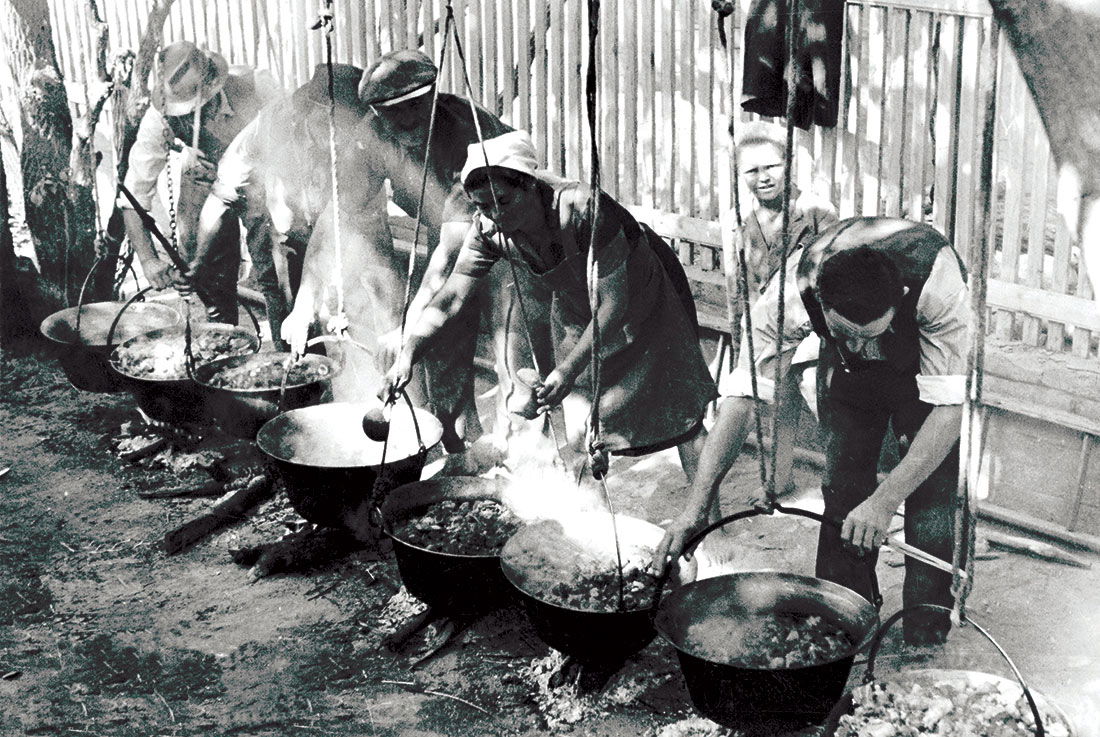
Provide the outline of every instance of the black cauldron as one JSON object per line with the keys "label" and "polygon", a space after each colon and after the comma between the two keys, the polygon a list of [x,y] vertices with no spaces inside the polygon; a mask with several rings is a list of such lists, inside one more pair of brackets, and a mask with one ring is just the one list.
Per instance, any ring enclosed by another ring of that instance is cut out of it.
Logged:
{"label": "black cauldron", "polygon": [[165,304],[154,302],[95,302],[61,310],[46,317],[40,325],[40,331],[53,345],[53,351],[70,383],[77,389],[93,392],[121,392],[124,387],[117,374],[111,369],[109,358],[114,345],[151,330],[171,327],[180,323],[182,317],[176,310]]}
{"label": "black cauldron", "polygon": [[553,601],[546,592],[556,584],[573,582],[580,572],[596,568],[614,570],[616,565],[615,538],[617,533],[622,561],[648,562],[664,533],[661,528],[643,520],[615,514],[615,527],[608,512],[586,512],[530,523],[519,530],[504,546],[500,557],[504,574],[519,592],[529,618],[539,637],[549,646],[582,663],[602,667],[618,664],[646,646],[655,636],[652,619],[652,601],[647,599],[645,606],[617,611],[572,608]]}
{"label": "black cauldron", "polygon": [[[920,669],[893,673],[884,678],[876,679],[875,672],[877,654],[885,636],[892,626],[914,611],[937,611],[947,614],[952,610],[939,605],[922,603],[898,611],[883,623],[873,635],[868,649],[867,666],[863,676],[864,689],[875,683],[905,694],[918,687],[927,693],[934,691],[959,694],[951,700],[962,705],[968,702],[966,692],[983,691],[997,693],[1009,703],[1024,701],[1031,712],[1033,729],[1036,736],[1059,734],[1074,736],[1076,732],[1073,722],[1063,710],[1042,694],[1029,687],[1019,669],[1005,650],[984,627],[963,613],[962,621],[987,640],[1006,662],[1016,681],[985,672],[948,669]],[[845,715],[855,714],[859,690],[848,693],[838,702],[823,725],[821,734],[826,737],[852,737],[860,725],[843,724]],[[952,718],[950,714],[942,714],[944,720]]]}
{"label": "black cauldron", "polygon": [[283,481],[291,504],[302,517],[318,525],[347,529],[360,536],[368,530],[371,507],[382,503],[391,489],[419,480],[427,453],[442,438],[442,424],[426,411],[415,409],[415,417],[406,406],[393,407],[388,445],[383,466],[383,443],[369,440],[362,430],[362,419],[367,411],[382,404],[379,400],[368,401],[331,403],[295,409],[279,414],[260,428],[255,440]]}
{"label": "black cauldron", "polygon": [[[253,440],[262,425],[280,412],[318,404],[322,399],[327,382],[341,370],[342,366],[330,357],[314,354],[304,354],[297,359],[289,352],[264,352],[254,354],[224,357],[196,366],[193,373],[194,382],[206,389],[208,416],[230,435]],[[303,367],[319,378],[306,381],[288,380],[275,386],[263,386],[251,388],[233,388],[217,385],[215,378],[219,373],[229,370],[274,367],[276,375],[283,376],[289,361],[296,361],[293,365]]]}
{"label": "black cauldron", "polygon": [[[723,725],[755,735],[792,731],[823,721],[843,695],[856,652],[866,645],[877,624],[877,612],[870,602],[844,586],[809,576],[764,571],[726,574],[688,584],[666,594],[660,602],[655,621],[658,633],[676,648],[685,683],[693,704],[701,714]],[[843,630],[852,644],[850,649],[831,660],[807,666],[787,668],[751,667],[709,659],[707,654],[696,651],[692,642],[694,628],[725,627],[734,631],[762,617],[780,615],[814,615]]]}
{"label": "black cauldron", "polygon": [[487,554],[459,554],[436,551],[407,541],[395,531],[398,525],[424,511],[429,505],[446,500],[455,501],[489,499],[504,504],[501,481],[476,477],[444,477],[415,482],[394,489],[380,508],[383,530],[391,539],[401,578],[409,592],[434,608],[455,614],[475,614],[487,612],[505,603],[512,591],[502,572],[499,553]]}
{"label": "black cauldron", "polygon": [[[152,419],[170,423],[208,421],[207,390],[194,381],[191,375],[193,368],[185,358],[182,371],[176,364],[179,354],[186,341],[185,328],[176,327],[150,331],[127,340],[113,350],[110,357],[111,366],[120,378],[122,386],[134,395],[137,405]],[[219,323],[199,323],[191,327],[192,352],[196,361],[213,359],[219,357],[199,349],[208,340],[216,343],[231,341],[231,353],[251,353],[259,350],[260,340],[258,334],[237,326]],[[130,358],[136,355],[151,356],[150,365],[163,358],[165,372],[139,372]]]}

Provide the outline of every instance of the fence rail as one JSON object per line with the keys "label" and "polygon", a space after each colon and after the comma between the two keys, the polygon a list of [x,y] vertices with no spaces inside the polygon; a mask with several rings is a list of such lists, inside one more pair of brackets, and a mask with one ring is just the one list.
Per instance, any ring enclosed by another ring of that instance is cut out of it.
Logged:
{"label": "fence rail", "polygon": [[[836,128],[797,132],[796,174],[799,185],[833,199],[842,215],[884,214],[929,220],[951,237],[964,255],[981,239],[976,232],[984,93],[996,82],[993,248],[992,330],[1001,338],[1083,356],[1095,355],[1100,338],[1091,293],[1078,259],[1074,237],[1054,212],[1054,164],[1042,124],[1007,42],[991,47],[992,20],[984,5],[973,0],[848,1],[840,118]],[[600,137],[604,187],[627,204],[714,222],[733,200],[728,121],[741,88],[742,22],[747,0],[733,17],[730,51],[722,52],[709,4],[703,0],[603,0],[599,41]],[[474,98],[516,126],[530,130],[548,167],[572,177],[587,177],[588,150],[583,88],[587,49],[587,3],[583,0],[452,0]],[[310,28],[321,3],[308,0],[176,0],[166,23],[165,40],[190,39],[223,53],[233,63],[268,68],[290,88],[304,82],[323,57],[322,36]],[[442,50],[446,0],[336,0],[336,58],[362,66],[394,48],[417,46],[437,60]],[[93,66],[87,7],[81,0],[49,0],[62,71],[76,89]],[[136,48],[148,14],[148,0],[107,0],[103,3],[114,49]],[[704,245],[680,244],[684,259],[703,271],[720,268],[719,254]],[[462,93],[463,65],[451,45],[441,73],[441,89]],[[1059,310],[1040,309],[1044,293]],[[754,117],[737,112],[739,124]]]}

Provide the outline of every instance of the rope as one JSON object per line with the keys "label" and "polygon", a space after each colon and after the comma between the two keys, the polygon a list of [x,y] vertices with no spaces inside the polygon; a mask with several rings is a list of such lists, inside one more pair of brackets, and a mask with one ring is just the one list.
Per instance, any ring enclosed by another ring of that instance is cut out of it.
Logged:
{"label": "rope", "polygon": [[625,585],[621,547],[614,507],[606,481],[609,461],[605,445],[600,439],[600,420],[599,403],[601,387],[601,369],[599,309],[599,267],[595,255],[601,200],[601,173],[596,112],[598,92],[597,79],[597,47],[600,13],[600,0],[589,0],[589,53],[586,77],[586,106],[589,129],[591,165],[591,185],[592,194],[588,251],[586,259],[586,273],[592,330],[591,347],[591,406],[588,427],[588,449],[591,473],[599,483],[604,500],[609,510],[616,558],[618,609],[624,609],[624,591]]}
{"label": "rope", "polygon": [[[422,178],[417,207],[417,213],[413,244],[409,255],[400,328],[400,340],[404,344],[407,316],[412,297],[411,287],[415,271],[417,249],[419,242],[428,175],[428,164],[435,127],[438,106],[439,84],[434,85],[427,138],[425,144],[422,169]],[[439,61],[437,68],[443,70],[446,57],[446,40],[454,19],[452,12],[448,12],[445,22],[444,33],[444,42],[441,46]]]}
{"label": "rope", "polygon": [[337,131],[333,50],[333,35],[335,28],[335,13],[333,0],[325,0],[316,27],[322,29],[325,41],[328,92],[329,98],[329,144],[331,187],[331,200],[333,213],[334,269],[337,275],[335,282],[337,303],[335,332],[341,333],[346,332],[347,320],[343,310],[345,302],[342,251],[342,241],[340,227],[340,207],[337,164]]}
{"label": "rope", "polygon": [[776,479],[779,429],[783,398],[781,388],[785,373],[782,366],[783,332],[785,321],[786,276],[788,253],[790,245],[790,203],[793,173],[793,143],[794,127],[792,122],[796,101],[798,77],[796,47],[799,0],[790,0],[786,29],[786,40],[788,51],[785,156],[785,178],[782,199],[782,235],[779,272],[776,348],[776,360],[774,376],[775,388],[773,402],[771,471],[767,486],[766,499],[769,507],[774,506],[777,499]]}
{"label": "rope", "polygon": [[[588,443],[589,453],[593,458],[603,450],[600,438],[600,421],[599,402],[601,387],[601,371],[602,357],[600,351],[601,334],[599,320],[600,297],[598,288],[599,268],[595,255],[601,200],[601,171],[598,142],[596,110],[597,104],[597,59],[596,46],[599,29],[600,0],[589,0],[589,56],[586,75],[586,107],[590,138],[591,189],[592,194],[588,251],[586,258],[586,272],[589,303],[592,321],[591,364],[592,399],[588,426],[589,436]],[[598,473],[594,466],[592,475],[601,480],[605,473]]]}
{"label": "rope", "polygon": [[[960,466],[956,497],[951,589],[954,600],[951,616],[954,625],[966,621],[966,602],[973,585],[976,541],[976,487],[981,465],[982,423],[981,414],[984,368],[984,340],[987,322],[987,289],[989,265],[989,251],[992,246],[990,220],[997,91],[996,75],[994,75],[987,93],[985,123],[983,133],[980,178],[982,194],[975,229],[982,236],[974,254],[975,267],[971,279],[977,282],[971,292],[970,315],[972,343],[969,355],[960,444]],[[999,30],[994,26],[991,39],[991,59],[996,63],[999,47]]]}
{"label": "rope", "polygon": [[[739,235],[737,241],[738,298],[746,325],[745,330],[753,405],[753,413],[758,451],[757,455],[761,487],[768,488],[768,478],[763,440],[763,424],[760,408],[758,378],[755,362],[755,350],[748,280],[747,256],[744,239]],[[716,20],[726,68],[730,83],[730,102],[736,104],[734,73],[725,30],[725,18],[734,12],[733,2],[724,3],[716,0],[712,3],[717,15]],[[743,228],[740,200],[736,140],[736,112],[731,110],[730,122],[732,182],[732,194],[737,229],[739,234]],[[740,324],[730,308],[731,368],[737,365],[741,333]]]}

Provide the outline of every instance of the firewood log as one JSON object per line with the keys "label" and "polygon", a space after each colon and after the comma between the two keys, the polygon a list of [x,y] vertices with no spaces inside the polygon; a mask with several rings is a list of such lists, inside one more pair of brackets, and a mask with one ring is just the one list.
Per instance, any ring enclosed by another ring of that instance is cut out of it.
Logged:
{"label": "firewood log", "polygon": [[243,520],[254,506],[271,498],[275,494],[273,480],[268,474],[251,477],[243,487],[229,492],[220,498],[207,513],[167,533],[164,539],[163,546],[166,553],[172,555],[185,551],[210,534],[227,525]]}

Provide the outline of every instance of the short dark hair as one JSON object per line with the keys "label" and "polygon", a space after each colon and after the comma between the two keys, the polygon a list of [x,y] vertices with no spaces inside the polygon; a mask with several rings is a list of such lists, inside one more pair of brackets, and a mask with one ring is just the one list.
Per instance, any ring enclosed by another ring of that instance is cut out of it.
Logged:
{"label": "short dark hair", "polygon": [[888,310],[897,306],[904,295],[904,287],[899,266],[885,253],[866,245],[838,252],[827,258],[821,267],[817,285],[817,295],[823,308],[832,309],[848,320],[862,325],[882,317]]}
{"label": "short dark hair", "polygon": [[522,172],[504,167],[491,166],[475,169],[467,176],[464,187],[467,192],[486,187],[491,176],[494,184],[500,183],[521,189],[529,189],[535,181],[533,177]]}

